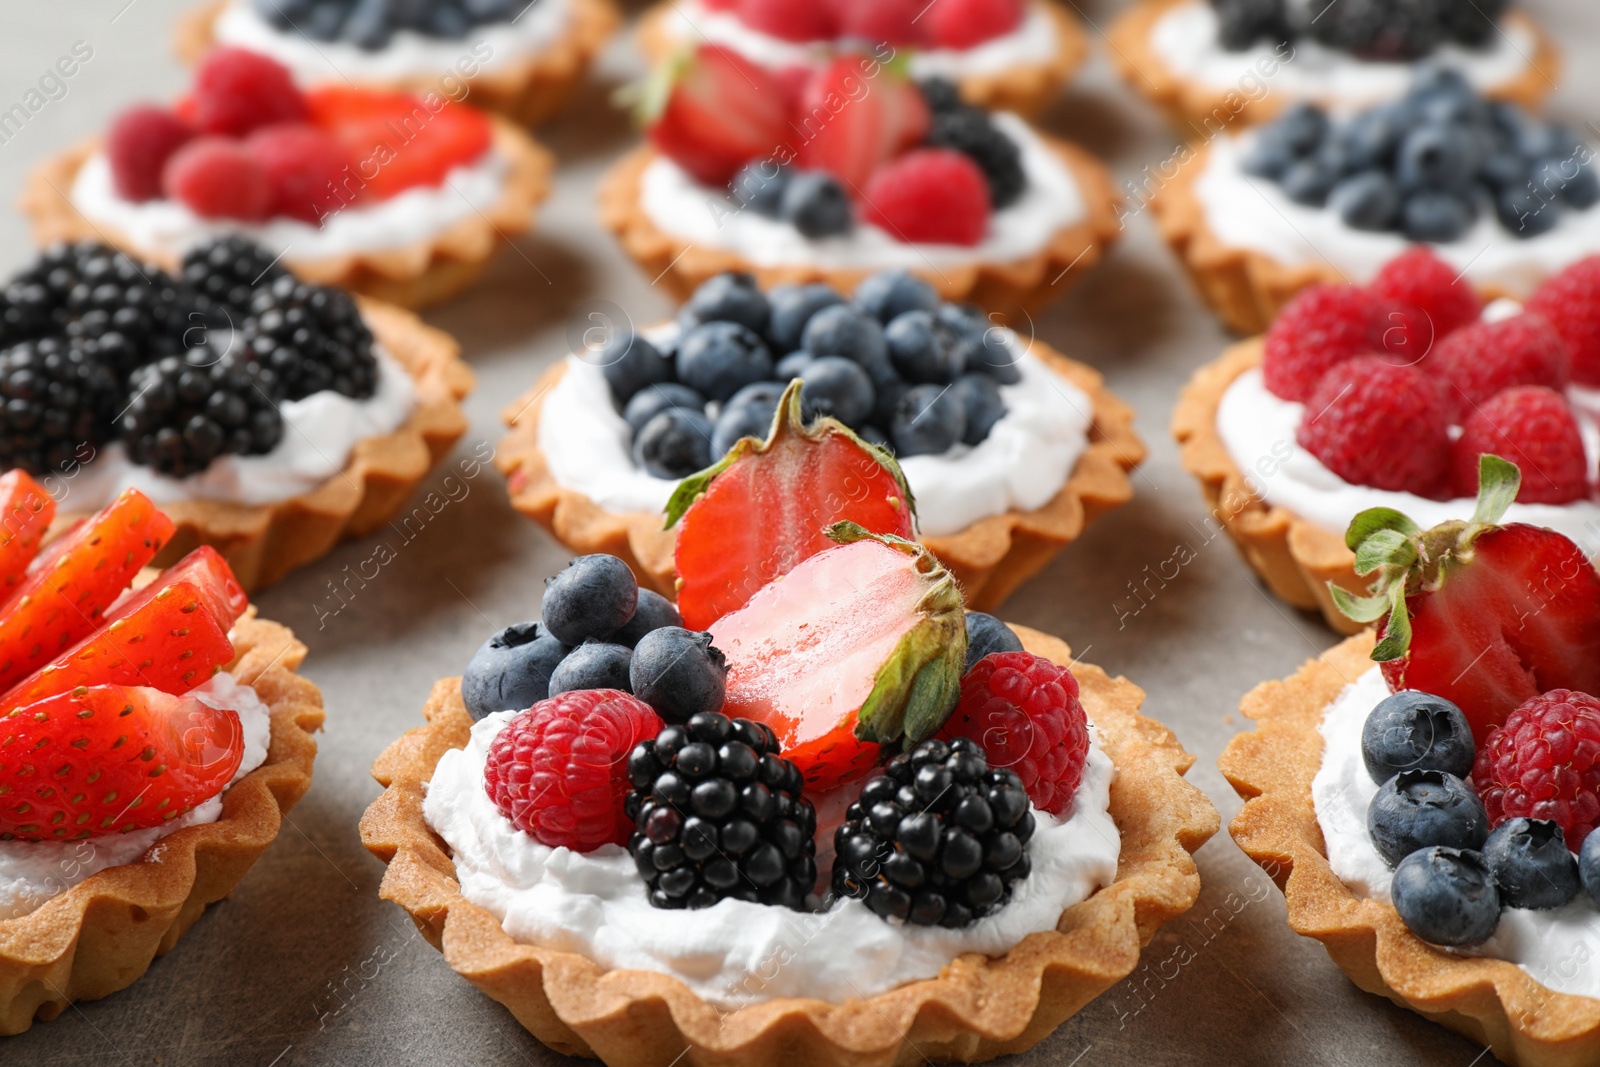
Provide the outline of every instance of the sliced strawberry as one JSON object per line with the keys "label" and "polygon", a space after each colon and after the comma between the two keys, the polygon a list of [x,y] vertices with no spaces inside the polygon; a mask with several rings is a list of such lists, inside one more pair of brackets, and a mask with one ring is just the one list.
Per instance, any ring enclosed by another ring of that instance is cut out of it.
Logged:
{"label": "sliced strawberry", "polygon": [[705,44],[695,52],[665,64],[656,70],[641,97],[638,116],[654,146],[702,183],[724,186],[744,163],[774,154],[787,140],[789,133],[785,86],[772,73],[729,50]]}
{"label": "sliced strawberry", "polygon": [[361,191],[376,199],[387,199],[412,187],[438,187],[453,168],[474,163],[490,149],[493,128],[485,114],[469,106],[450,102],[432,112],[420,96],[332,86],[307,93],[311,123],[334,134],[350,155],[353,175],[365,184]]}
{"label": "sliced strawberry", "polygon": [[679,610],[686,626],[699,630],[746,603],[768,582],[791,571],[800,562],[835,545],[826,532],[833,523],[848,520],[876,533],[912,537],[914,502],[897,464],[883,451],[862,441],[843,424],[826,417],[804,425],[797,379],[784,394],[768,440],[742,439],[715,466],[682,482],[667,505],[668,526],[682,522],[675,548]]}
{"label": "sliced strawberry", "polygon": [[818,70],[803,89],[793,125],[803,139],[798,156],[804,167],[832,172],[853,196],[859,196],[869,177],[878,167],[926,137],[931,118],[926,102],[914,83],[896,71],[884,67],[870,80],[864,75],[865,63],[860,56],[844,55]]}
{"label": "sliced strawberry", "polygon": [[163,825],[224,789],[238,769],[244,749],[238,713],[210,708],[196,699],[177,697],[149,688],[103,685],[65,693],[0,716],[0,839],[43,840],[79,839]]}
{"label": "sliced strawberry", "polygon": [[14,469],[0,477],[0,578],[2,595],[8,595],[23,578],[27,568],[38,553],[42,537],[54,519],[57,506],[52,496],[25,471]]}

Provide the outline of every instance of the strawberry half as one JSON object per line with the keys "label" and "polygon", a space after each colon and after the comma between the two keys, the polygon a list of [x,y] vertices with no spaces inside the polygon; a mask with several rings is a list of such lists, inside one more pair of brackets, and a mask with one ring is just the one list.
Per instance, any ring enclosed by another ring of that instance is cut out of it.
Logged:
{"label": "strawberry half", "polygon": [[788,95],[782,82],[771,73],[731,51],[712,45],[704,45],[657,67],[638,96],[637,117],[654,146],[701,182],[722,187],[747,162],[775,154],[788,138]]}
{"label": "strawberry half", "polygon": [[473,163],[491,148],[492,126],[486,115],[472,107],[448,101],[437,111],[430,110],[419,96],[408,93],[392,93],[329,85],[306,94],[312,123],[332,134],[352,157],[350,189],[338,189],[339,195],[353,195],[358,189],[377,199],[387,199],[413,187],[439,187],[453,168]]}
{"label": "strawberry half", "polygon": [[824,417],[806,426],[801,411],[798,379],[784,392],[766,442],[741,438],[716,465],[681,482],[667,505],[667,527],[682,523],[675,548],[678,606],[686,627],[699,630],[746,603],[770,581],[791,571],[800,562],[835,545],[827,533],[834,522],[849,521],[875,533],[912,537],[914,502],[900,469],[888,453],[860,439],[841,422]]}
{"label": "strawberry half", "polygon": [[42,538],[55,516],[56,503],[49,493],[24,470],[14,469],[0,477],[0,539],[0,579],[3,583],[3,595],[8,595],[23,579],[27,568],[38,553]]}
{"label": "strawberry half", "polygon": [[919,89],[897,68],[885,68],[869,79],[864,75],[865,61],[859,56],[841,56],[817,72],[803,88],[793,125],[803,139],[798,157],[805,168],[826,170],[839,179],[853,196],[859,197],[874,171],[909,147],[921,143],[930,128],[931,114]]}
{"label": "strawberry half", "polygon": [[1600,693],[1600,575],[1575,542],[1555,531],[1521,523],[1497,524],[1521,487],[1518,467],[1487,453],[1481,458],[1478,502],[1471,519],[1446,522],[1426,531],[1393,509],[1373,508],[1356,515],[1345,537],[1356,556],[1357,574],[1376,574],[1371,596],[1358,597],[1330,584],[1336,604],[1349,616],[1361,622],[1379,621],[1380,640],[1372,653],[1392,690],[1414,689],[1445,697],[1463,708],[1479,745],[1525,700],[1556,688]]}

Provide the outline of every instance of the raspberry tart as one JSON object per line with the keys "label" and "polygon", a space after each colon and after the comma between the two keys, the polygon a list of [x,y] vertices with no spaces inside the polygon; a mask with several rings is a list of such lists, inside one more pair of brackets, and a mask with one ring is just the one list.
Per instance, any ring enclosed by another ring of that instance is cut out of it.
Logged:
{"label": "raspberry tart", "polygon": [[593,59],[618,27],[620,16],[610,0],[449,0],[418,5],[367,4],[349,0],[209,0],[179,20],[176,45],[181,58],[194,64],[216,45],[246,48],[278,60],[303,83],[338,82],[392,91],[423,92],[434,89],[459,101],[470,96],[475,105],[527,125],[539,124],[562,110],[574,95]]}
{"label": "raspberry tart", "polygon": [[21,470],[0,476],[0,509],[6,517],[0,564],[6,602],[0,613],[0,688],[0,936],[0,1033],[16,1034],[82,1000],[104,997],[130,984],[196,922],[208,905],[229,895],[277,834],[282,817],[309,788],[323,710],[319,690],[295,673],[307,650],[286,628],[258,618],[226,562],[212,548],[199,548],[162,573],[145,568],[172,539],[177,525],[134,489],[46,544],[43,539],[57,511],[49,491]]}
{"label": "raspberry tart", "polygon": [[1483,295],[1525,298],[1540,281],[1593,251],[1600,239],[1600,183],[1591,164],[1595,151],[1569,127],[1540,119],[1512,103],[1487,101],[1450,69],[1421,70],[1405,98],[1348,115],[1331,115],[1313,104],[1296,104],[1266,126],[1220,134],[1180,151],[1169,176],[1151,198],[1161,229],[1206,301],[1230,327],[1242,333],[1261,332],[1291,295],[1315,281],[1368,283],[1383,264],[1414,243],[1426,243]]}
{"label": "raspberry tart", "polygon": [[704,42],[718,45],[785,78],[794,78],[866,43],[885,47],[884,57],[904,52],[911,76],[944,78],[956,83],[964,100],[979,107],[1036,116],[1056,100],[1088,54],[1086,37],[1066,9],[1048,0],[940,0],[928,5],[899,0],[867,0],[861,3],[794,3],[787,0],[690,0],[686,3],[661,3],[643,15],[637,37],[648,58],[660,63],[688,45]]}
{"label": "raspberry tart", "polygon": [[[723,572],[746,594],[738,607],[685,595],[678,607],[635,582],[616,556],[584,555],[547,583],[541,618],[491,636],[459,677],[438,681],[424,711],[428,723],[394,743],[373,766],[384,792],[362,819],[363,843],[388,864],[381,895],[403,906],[451,964],[556,1051],[633,1065],[689,1045],[695,1057],[730,1064],[850,1062],[885,1066],[913,1055],[980,1060],[1028,1048],[1136,965],[1141,944],[1195,901],[1199,880],[1191,855],[1216,827],[1214,808],[1181,776],[1192,760],[1164,727],[1139,715],[1140,690],[1077,661],[1060,640],[967,613],[951,576],[921,545],[844,520],[782,546],[788,567],[774,582],[760,568]],[[711,529],[694,520],[704,497],[686,515],[682,544]],[[713,537],[691,554],[711,555],[732,543]]]}
{"label": "raspberry tart", "polygon": [[225,235],[240,235],[266,247],[299,277],[415,308],[441,301],[471,286],[501,242],[531,228],[535,207],[548,195],[552,158],[515,124],[430,90],[414,94],[332,84],[300,90],[285,67],[266,56],[236,47],[209,52],[196,73],[193,91],[170,108],[139,103],[118,115],[104,138],[94,138],[38,166],[25,187],[22,203],[38,243],[100,239],[172,270],[191,249]]}
{"label": "raspberry tart", "polygon": [[1003,313],[1043,306],[1075,282],[1119,235],[1118,203],[1108,171],[1083,150],[1040,133],[1014,114],[986,112],[963,101],[955,85],[943,79],[909,80],[898,63],[871,54],[845,53],[789,82],[719,45],[704,45],[661,64],[645,85],[636,88],[637,114],[649,141],[614,165],[599,187],[601,218],[647,275],[685,297],[708,278],[733,269],[754,273],[764,288],[778,283],[824,281],[846,291],[874,271],[912,269],[936,286],[942,296]]}
{"label": "raspberry tart", "polygon": [[[717,275],[696,291],[675,322],[642,331],[620,330],[601,347],[567,357],[506,411],[511,430],[496,452],[516,507],[579,552],[608,552],[626,559],[646,585],[671,596],[684,565],[674,554],[683,503],[700,491],[730,500],[727,538],[734,543],[766,544],[774,534],[745,528],[754,516],[771,517],[738,487],[763,470],[796,502],[861,497],[863,479],[902,502],[906,537],[914,500],[918,534],[955,576],[969,602],[986,609],[999,603],[1081,533],[1087,522],[1132,496],[1127,474],[1145,455],[1127,407],[1106,389],[1097,373],[986,319],[971,307],[942,302],[932,286],[905,272],[888,272],[865,279],[850,300],[824,284],[782,285],[764,295],[747,274]],[[775,502],[795,522],[810,523],[808,506]]]}
{"label": "raspberry tart", "polygon": [[126,489],[138,489],[166,509],[177,528],[160,563],[204,543],[221,551],[247,589],[261,588],[325,553],[344,537],[366,534],[388,522],[430,469],[456,443],[468,424],[459,404],[473,381],[453,341],[404,310],[294,278],[266,250],[235,236],[197,247],[184,256],[176,275],[93,242],[52,247],[0,289],[0,464],[34,474],[62,503],[63,520],[107,505]]}
{"label": "raspberry tart", "polygon": [[1600,378],[1600,257],[1580,261],[1535,289],[1526,307],[1504,299],[1483,308],[1452,267],[1418,247],[1385,265],[1369,287],[1315,284],[1291,300],[1264,337],[1238,343],[1195,374],[1181,395],[1172,423],[1185,467],[1199,480],[1218,531],[1225,528],[1250,563],[1278,596],[1301,608],[1319,608],[1330,626],[1350,634],[1357,626],[1336,607],[1329,585],[1360,590],[1353,552],[1341,532],[1359,511],[1386,506],[1434,523],[1462,511],[1476,490],[1478,456],[1487,451],[1514,457],[1526,470],[1510,518],[1556,529],[1593,548],[1600,511],[1596,441]]}
{"label": "raspberry tart", "polygon": [[1516,466],[1487,455],[1482,464],[1484,489],[1473,514],[1424,531],[1399,512],[1379,508],[1359,515],[1349,531],[1376,579],[1370,596],[1340,596],[1356,618],[1378,621],[1377,632],[1351,637],[1286,680],[1263,684],[1245,698],[1241,709],[1259,725],[1231,741],[1218,765],[1246,803],[1230,827],[1233,837],[1284,889],[1291,928],[1319,940],[1357,985],[1484,1043],[1505,1063],[1540,1067],[1591,1062],[1600,1054],[1600,963],[1582,947],[1600,928],[1600,837],[1590,833],[1600,815],[1600,770],[1594,766],[1600,704],[1600,575],[1575,542],[1552,530],[1500,518],[1518,488]]}
{"label": "raspberry tart", "polygon": [[1109,26],[1110,55],[1125,80],[1187,132],[1208,137],[1233,122],[1243,125],[1267,121],[1295,103],[1351,109],[1386,103],[1403,96],[1418,61],[1455,70],[1477,90],[1492,98],[1536,109],[1558,83],[1561,64],[1556,46],[1527,13],[1513,9],[1510,0],[1403,0],[1313,5],[1286,0],[1140,0]]}

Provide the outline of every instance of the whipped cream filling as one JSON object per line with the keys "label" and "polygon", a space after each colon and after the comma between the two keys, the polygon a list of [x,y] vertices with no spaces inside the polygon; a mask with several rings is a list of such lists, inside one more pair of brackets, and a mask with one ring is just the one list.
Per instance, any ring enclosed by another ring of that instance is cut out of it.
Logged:
{"label": "whipped cream filling", "polygon": [[66,487],[57,495],[63,505],[77,511],[91,511],[106,506],[126,489],[137,488],[159,505],[200,500],[247,505],[271,504],[312,491],[344,470],[356,445],[362,440],[391,433],[404,424],[415,406],[415,386],[408,372],[376,344],[373,349],[378,365],[378,384],[373,396],[359,400],[328,390],[278,405],[284,424],[283,438],[272,451],[259,455],[221,455],[203,471],[180,479],[130,461],[123,443],[111,442],[91,460],[52,478]]}
{"label": "whipped cream filling", "polygon": [[[1379,787],[1366,772],[1360,749],[1361,730],[1371,709],[1390,692],[1376,665],[1346,687],[1325,712],[1320,728],[1324,744],[1322,763],[1312,782],[1313,801],[1333,873],[1358,895],[1389,903],[1392,872],[1371,843],[1367,828],[1367,810]],[[1583,892],[1561,908],[1546,910],[1505,908],[1492,938],[1470,949],[1443,949],[1463,955],[1487,957],[1515,963],[1540,983],[1557,992],[1600,999],[1600,908]]]}
{"label": "whipped cream filling", "polygon": [[[1020,383],[999,388],[1007,410],[984,441],[975,446],[959,444],[943,454],[908,457],[899,461],[916,503],[919,531],[932,537],[955,533],[983,518],[1012,510],[1031,510],[1043,506],[1060,491],[1086,447],[1094,410],[1089,396],[1029,353],[1013,332],[1004,330],[1022,376]],[[565,373],[542,403],[538,441],[556,483],[590,498],[601,508],[615,513],[663,511],[678,482],[652,476],[632,461],[632,430],[616,410],[601,368],[569,355]]]}
{"label": "whipped cream filling", "polygon": [[73,206],[90,221],[122,236],[136,248],[179,256],[192,248],[228,234],[240,234],[294,262],[389,250],[430,240],[464,219],[479,216],[499,202],[503,194],[508,163],[503,155],[491,148],[478,161],[453,168],[438,187],[412,187],[388,199],[349,205],[324,217],[320,225],[288,217],[276,217],[261,223],[202,218],[178,200],[127,201],[117,193],[105,153],[95,152],[80,169],[69,192]]}
{"label": "whipped cream filling", "polygon": [[925,269],[978,262],[1005,262],[1029,257],[1047,246],[1060,230],[1081,220],[1087,212],[1083,196],[1069,168],[1021,118],[1007,113],[994,113],[993,123],[1018,145],[1028,186],[1013,204],[990,215],[988,235],[976,246],[901,242],[885,230],[859,219],[851,232],[823,238],[807,238],[791,225],[742,209],[722,191],[702,184],[666,156],[656,157],[641,177],[641,208],[660,230],[697,245],[733,251],[757,266],[807,265],[828,269]]}
{"label": "whipped cream filling", "polygon": [[493,70],[546,50],[566,33],[572,17],[571,0],[535,0],[514,21],[474,27],[464,39],[451,40],[432,37],[409,30],[397,31],[386,47],[372,52],[343,41],[316,42],[292,30],[284,32],[257,14],[249,0],[235,0],[215,21],[212,33],[219,44],[242,47],[269,56],[286,66],[300,84],[354,81],[388,81],[435,74],[457,73],[469,77],[480,70]]}
{"label": "whipped cream filling", "polygon": [[[222,793],[197,804],[190,812],[161,826],[76,841],[0,841],[0,921],[25,915],[100,871],[125,864],[160,861],[158,843],[168,835],[188,826],[216,822],[222,814]],[[266,760],[270,739],[270,710],[254,690],[223,671],[192,691],[191,695],[212,708],[234,710],[239,716],[244,744],[242,761],[229,786],[257,768]]]}
{"label": "whipped cream filling", "polygon": [[[881,993],[912,981],[933,977],[964,953],[1002,956],[1030,933],[1054,930],[1062,912],[1115,879],[1121,837],[1108,811],[1115,768],[1091,725],[1091,748],[1071,815],[1064,821],[1035,810],[1037,828],[1027,847],[1034,866],[1030,875],[1014,885],[1010,901],[997,912],[959,930],[886,923],[855,899],[840,900],[827,913],[811,914],[730,899],[696,912],[652,908],[629,853],[621,846],[607,845],[587,854],[542,845],[510,824],[489,798],[482,779],[491,740],[517,712],[491,714],[473,726],[467,747],[443,754],[426,789],[423,810],[427,824],[449,844],[464,897],[495,915],[510,936],[521,942],[582,955],[607,968],[651,971],[675,977],[712,1005],[734,1009],[782,997],[810,997],[834,1002]],[[819,823],[819,837],[832,831]]]}

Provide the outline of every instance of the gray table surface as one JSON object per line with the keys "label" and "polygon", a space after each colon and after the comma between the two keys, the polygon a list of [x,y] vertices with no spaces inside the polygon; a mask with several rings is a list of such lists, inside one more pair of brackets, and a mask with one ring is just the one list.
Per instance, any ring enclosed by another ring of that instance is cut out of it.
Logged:
{"label": "gray table surface", "polygon": [[[421,721],[420,708],[434,679],[456,673],[490,629],[538,614],[542,582],[568,555],[554,540],[509,508],[501,477],[486,469],[411,542],[386,534],[348,544],[258,597],[262,614],[291,626],[311,649],[303,672],[322,687],[328,711],[312,788],[245,882],[130,989],[0,1043],[0,1062],[55,1067],[84,1063],[190,1065],[391,1064],[555,1064],[564,1062],[447,967],[398,909],[376,897],[383,867],[360,846],[356,821],[378,791],[367,770],[384,745]],[[1170,725],[1198,759],[1190,775],[1228,819],[1239,805],[1213,761],[1242,726],[1237,699],[1261,680],[1283,676],[1336,641],[1320,621],[1271,599],[1224,539],[1210,539],[1197,486],[1181,469],[1167,426],[1178,387],[1229,340],[1188,286],[1145,213],[1134,213],[1114,254],[1031,326],[1040,338],[1101,370],[1134,408],[1151,456],[1135,476],[1135,500],[1101,520],[1003,608],[1006,618],[1065,636],[1083,657],[1146,688],[1146,712]],[[1493,1063],[1481,1047],[1354,988],[1317,944],[1288,930],[1281,895],[1223,832],[1197,853],[1204,884],[1197,910],[1158,933],[1135,972],[1013,1063],[1030,1066],[1171,1063],[1352,1065]],[[500,439],[500,409],[568,348],[596,301],[611,301],[640,323],[667,316],[673,302],[638,273],[598,224],[592,195],[598,174],[636,138],[607,97],[639,68],[629,41],[617,39],[577,105],[540,134],[561,159],[556,191],[532,235],[503,250],[476,289],[426,317],[458,338],[479,378],[459,456]],[[77,40],[94,55],[32,122],[0,147],[0,195],[9,205],[35,161],[98,129],[131,100],[168,98],[187,84],[169,49],[171,27],[185,0],[0,1],[0,107],[9,107]],[[1177,147],[1175,135],[1112,75],[1101,33],[1121,3],[1081,2],[1097,54],[1044,125],[1091,148],[1129,181]],[[1567,50],[1567,70],[1553,106],[1568,120],[1587,125],[1600,80],[1600,8],[1582,0],[1527,0]],[[342,608],[331,587],[387,538],[397,558]],[[1185,544],[1194,558],[1136,613],[1131,588]],[[0,211],[0,271],[9,274],[32,254],[20,216]]]}

